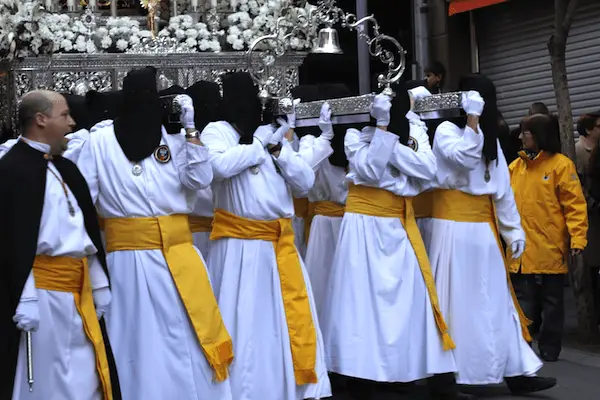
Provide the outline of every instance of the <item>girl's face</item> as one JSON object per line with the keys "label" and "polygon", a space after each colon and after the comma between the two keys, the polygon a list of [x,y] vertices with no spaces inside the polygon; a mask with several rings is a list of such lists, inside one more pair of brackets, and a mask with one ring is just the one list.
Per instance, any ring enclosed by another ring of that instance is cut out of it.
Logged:
{"label": "girl's face", "polygon": [[526,130],[527,131],[522,131],[519,136],[519,140],[520,139],[522,143],[523,149],[533,151],[537,151],[538,149],[533,135],[530,131]]}

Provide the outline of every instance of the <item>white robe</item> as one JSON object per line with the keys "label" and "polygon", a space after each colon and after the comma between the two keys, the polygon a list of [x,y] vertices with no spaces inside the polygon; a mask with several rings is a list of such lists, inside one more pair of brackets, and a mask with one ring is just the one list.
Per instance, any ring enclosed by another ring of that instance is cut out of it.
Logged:
{"label": "white robe", "polygon": [[[415,253],[400,219],[357,214],[346,211],[343,219],[330,278],[330,288],[322,318],[329,370],[343,375],[381,382],[411,382],[438,373],[452,372],[456,370],[452,352],[443,350],[442,338],[437,328],[427,288]],[[345,139],[345,147],[350,165],[348,180],[354,184],[381,188],[399,196],[412,197],[420,193],[420,180],[434,178],[436,163],[429,144],[426,132],[422,124],[410,123],[410,134],[418,143],[418,152],[398,143],[398,136],[370,127],[364,128],[362,132],[352,129],[348,130]]]}
{"label": "white robe", "polygon": [[[214,214],[213,197],[211,188],[207,186],[207,188],[196,191],[196,201],[191,215],[196,216],[212,218]],[[200,250],[207,263],[210,252],[210,232],[197,232],[193,234],[194,245]]]}
{"label": "white robe", "polygon": [[[329,283],[329,277],[334,258],[342,217],[333,217],[317,215],[312,220],[305,258],[306,268],[310,278],[318,314],[320,319],[327,294]],[[348,187],[345,181],[346,170],[332,165],[327,158],[334,152],[329,141],[320,136],[306,135],[301,139],[298,154],[315,170],[315,183],[308,196],[310,202],[325,201],[331,201],[343,205],[345,204],[348,192]]]}
{"label": "white robe", "polygon": [[[306,252],[307,244],[305,238],[304,232],[304,228],[305,224],[304,217],[296,216],[295,213],[292,219],[293,227],[295,235],[295,243],[301,257],[304,259]],[[296,153],[299,149],[300,141],[297,135],[294,132],[293,140],[291,143],[291,147]],[[302,196],[297,196],[297,197],[302,198]],[[293,194],[296,198],[295,193]]]}
{"label": "white robe", "polygon": [[[441,308],[456,346],[454,351],[458,369],[457,383],[475,385],[500,383],[506,377],[534,374],[543,365],[523,338],[519,319],[509,289],[503,256],[489,223],[470,223],[428,218],[418,221],[434,273]],[[437,177],[430,181],[427,188],[456,189],[472,195],[491,195],[495,205],[501,234],[509,246],[513,241],[525,239],[510,183],[510,179],[506,161],[498,143],[498,160],[489,164],[490,182],[484,180],[486,166],[482,157],[483,135],[467,127],[464,131],[452,123],[444,122],[438,128],[435,135],[433,151],[438,161]]]}
{"label": "white robe", "polygon": [[[331,389],[324,360],[323,342],[317,318],[309,278],[302,266],[317,336],[316,372],[319,383],[300,386],[296,386],[288,330],[284,309],[279,274],[273,244],[267,241],[226,238],[212,242],[209,267],[223,318],[233,340],[235,359],[231,368],[231,379],[233,398],[237,400],[256,400],[261,399],[296,400],[331,396]],[[250,145],[239,145],[239,135],[228,123],[221,121],[207,125],[202,134],[202,141],[209,148],[214,174],[213,189],[215,209],[222,209],[242,217],[258,220],[270,220],[293,217],[292,191],[306,194],[314,182],[314,174],[308,165],[285,142],[279,157],[275,162],[257,139]],[[253,174],[249,168],[258,165],[258,174]],[[281,172],[277,173],[276,164]]]}
{"label": "white robe", "polygon": [[[119,251],[108,253],[107,259],[112,285],[112,302],[106,317],[107,327],[117,366],[124,400],[163,400],[167,399],[190,400],[228,400],[232,398],[228,381],[213,383],[213,373],[203,353],[171,275],[162,250]],[[195,201],[196,191],[206,187],[212,179],[212,170],[208,161],[207,148],[186,142],[182,135],[170,135],[163,129],[161,144],[167,144],[173,157],[169,163],[161,164],[152,155],[141,162],[142,174],[136,177],[132,172],[133,163],[127,159],[116,139],[111,120],[95,128],[82,149],[78,165],[86,179],[100,216],[104,218],[152,217],[179,214],[190,214]]]}
{"label": "white robe", "polygon": [[[96,369],[96,359],[94,347],[84,332],[83,323],[75,303],[73,293],[36,289],[32,271],[26,283],[22,298],[34,298],[36,294],[40,317],[39,330],[32,333],[32,339],[34,382],[34,391],[30,394],[27,375],[27,359],[24,333],[21,340],[15,379],[12,400],[99,400],[103,399],[102,388]],[[93,289],[108,288],[108,280],[98,260],[94,255],[97,251],[86,231],[82,212],[71,190],[67,187],[69,198],[75,210],[75,215],[71,216],[68,211],[68,205],[62,185],[49,170],[46,175],[45,195],[37,246],[36,255],[61,256],[80,258],[88,256],[91,285]],[[47,145],[25,140],[34,149],[47,153],[51,148]],[[47,166],[62,179],[61,175],[50,161]]]}

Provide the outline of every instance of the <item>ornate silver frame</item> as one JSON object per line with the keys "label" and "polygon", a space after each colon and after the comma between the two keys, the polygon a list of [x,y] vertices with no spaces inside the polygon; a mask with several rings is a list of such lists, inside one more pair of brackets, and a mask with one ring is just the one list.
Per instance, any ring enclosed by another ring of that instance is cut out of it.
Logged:
{"label": "ornate silver frame", "polygon": [[[63,92],[80,93],[83,86],[86,90],[108,91],[121,89],[123,79],[130,70],[147,66],[157,67],[159,78],[159,84],[168,85],[177,84],[183,87],[187,87],[201,79],[220,83],[220,76],[226,72],[246,70],[246,52],[231,52],[211,53],[201,53],[153,54],[112,54],[108,53],[88,54],[58,54],[26,58],[20,62],[0,63],[0,96],[3,100],[0,104],[1,134],[11,136],[16,134],[16,106],[19,98],[26,92],[36,89],[47,89]],[[278,84],[277,90],[282,97],[288,96],[292,88],[298,85],[298,68],[304,60],[306,53],[287,53],[271,69],[271,74],[276,77]],[[252,62],[260,63],[259,53]]]}

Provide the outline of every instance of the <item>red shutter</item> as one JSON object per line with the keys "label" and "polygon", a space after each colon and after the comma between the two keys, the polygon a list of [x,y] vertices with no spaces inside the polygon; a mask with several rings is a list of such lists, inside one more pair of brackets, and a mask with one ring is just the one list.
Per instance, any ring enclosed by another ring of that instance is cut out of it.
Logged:
{"label": "red shutter", "polygon": [[473,10],[508,1],[509,0],[451,0],[449,8],[449,15],[451,16],[456,14]]}

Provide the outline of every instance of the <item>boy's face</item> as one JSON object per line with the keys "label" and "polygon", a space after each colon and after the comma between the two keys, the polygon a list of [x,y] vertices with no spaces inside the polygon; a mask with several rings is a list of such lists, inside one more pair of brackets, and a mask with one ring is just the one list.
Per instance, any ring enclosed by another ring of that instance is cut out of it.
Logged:
{"label": "boy's face", "polygon": [[427,72],[426,75],[426,80],[428,89],[437,89],[440,85],[442,79],[442,75],[437,75],[431,72]]}

